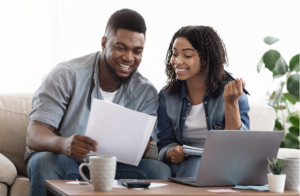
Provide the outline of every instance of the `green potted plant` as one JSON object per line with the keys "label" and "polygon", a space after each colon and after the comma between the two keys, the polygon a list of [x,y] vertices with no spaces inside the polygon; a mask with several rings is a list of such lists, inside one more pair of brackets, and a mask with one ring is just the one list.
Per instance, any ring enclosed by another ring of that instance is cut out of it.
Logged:
{"label": "green potted plant", "polygon": [[[281,144],[281,148],[290,148],[299,149],[299,116],[300,112],[298,108],[299,102],[299,80],[300,64],[299,62],[300,54],[297,54],[290,59],[289,63],[287,63],[281,54],[276,50],[271,49],[263,54],[257,66],[258,74],[262,71],[264,67],[272,73],[273,77],[273,85],[269,87],[277,87],[277,90],[272,92],[268,90],[268,104],[275,109],[277,116],[275,123],[274,131],[284,131],[284,136]],[[268,45],[272,45],[279,41],[279,39],[271,36],[264,37],[264,42]],[[278,81],[279,83],[278,87],[277,85]]]}
{"label": "green potted plant", "polygon": [[270,192],[274,192],[283,193],[284,191],[285,182],[286,178],[286,174],[281,174],[281,173],[286,166],[286,162],[280,159],[275,159],[274,157],[272,162],[271,162],[268,157],[269,166],[268,164],[268,169],[270,173],[268,174],[269,190]]}

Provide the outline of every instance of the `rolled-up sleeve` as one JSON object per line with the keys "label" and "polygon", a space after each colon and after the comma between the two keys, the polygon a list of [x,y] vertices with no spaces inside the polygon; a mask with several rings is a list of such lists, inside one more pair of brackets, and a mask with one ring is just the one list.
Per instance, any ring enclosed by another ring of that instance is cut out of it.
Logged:
{"label": "rolled-up sleeve", "polygon": [[32,100],[31,111],[29,115],[29,120],[37,121],[48,125],[53,127],[57,129],[66,111],[72,95],[74,87],[74,74],[73,70],[69,68],[68,64],[63,63],[56,66],[43,80],[42,84],[34,94]]}
{"label": "rolled-up sleeve", "polygon": [[242,124],[239,130],[243,131],[244,130],[250,130],[250,121],[249,114],[248,114],[250,110],[249,104],[248,102],[248,98],[246,94],[244,92],[239,99],[238,101],[239,107],[239,111]]}
{"label": "rolled-up sleeve", "polygon": [[176,146],[179,145],[174,132],[171,120],[170,119],[167,114],[166,109],[165,96],[163,90],[161,90],[159,94],[159,103],[158,112],[157,131],[157,138],[158,156],[158,160],[162,161],[164,160],[164,156],[167,150]]}

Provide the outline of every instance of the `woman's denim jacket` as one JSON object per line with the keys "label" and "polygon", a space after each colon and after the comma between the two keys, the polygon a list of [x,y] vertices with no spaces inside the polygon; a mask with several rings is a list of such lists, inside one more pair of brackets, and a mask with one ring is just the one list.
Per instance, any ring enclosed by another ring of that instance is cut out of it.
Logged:
{"label": "woman's denim jacket", "polygon": [[[158,159],[162,161],[167,150],[174,147],[178,145],[190,145],[184,140],[183,133],[185,122],[186,117],[191,107],[191,102],[186,93],[186,85],[185,80],[182,84],[181,91],[179,95],[168,95],[166,90],[162,89],[159,94],[158,122],[157,123],[157,135]],[[225,130],[225,113],[223,96],[224,90],[224,86],[232,79],[226,79],[223,83],[223,91],[217,99],[211,99],[208,92],[206,92],[203,98],[207,127],[208,130]],[[238,101],[241,120],[242,124],[239,130],[250,130],[250,121],[248,113],[250,110],[248,103],[247,95],[243,93]]]}

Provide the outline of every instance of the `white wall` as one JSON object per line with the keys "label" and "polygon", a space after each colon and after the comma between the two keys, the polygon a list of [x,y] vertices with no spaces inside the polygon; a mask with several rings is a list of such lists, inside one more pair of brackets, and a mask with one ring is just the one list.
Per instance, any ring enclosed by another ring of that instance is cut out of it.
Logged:
{"label": "white wall", "polygon": [[0,0],[0,93],[33,92],[38,88],[44,75],[59,62],[88,54],[101,49],[100,42],[103,35],[107,21],[111,14],[118,9],[127,8],[133,9],[142,14],[145,19],[147,27],[147,33],[145,49],[142,62],[139,69],[141,73],[152,81],[159,91],[165,84],[166,78],[164,71],[164,62],[167,49],[172,36],[180,27],[190,25],[207,25],[215,28],[226,45],[229,59],[229,67],[226,69],[233,73],[235,77],[242,77],[248,83],[246,88],[250,93],[249,101],[262,101],[265,97],[266,92],[272,81],[272,74],[266,70],[259,74],[256,70],[256,66],[262,54],[270,48],[262,41],[264,37],[270,35],[281,39],[272,47],[280,52],[287,62],[300,51],[300,42],[299,9],[300,1],[296,0],[283,1],[269,0],[224,0],[220,1],[194,0],[175,1],[167,0],[154,1],[146,0],[141,1],[127,0],[118,1],[82,0]]}

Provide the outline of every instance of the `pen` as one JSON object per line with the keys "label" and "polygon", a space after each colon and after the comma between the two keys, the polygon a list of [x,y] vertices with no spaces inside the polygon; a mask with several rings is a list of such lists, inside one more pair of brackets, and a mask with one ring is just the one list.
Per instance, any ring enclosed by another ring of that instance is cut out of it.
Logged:
{"label": "pen", "polygon": [[[228,77],[232,79],[233,80],[237,80],[231,76],[226,70],[224,70]],[[244,93],[249,95],[250,97],[250,95],[247,90],[243,88],[243,91]]]}

